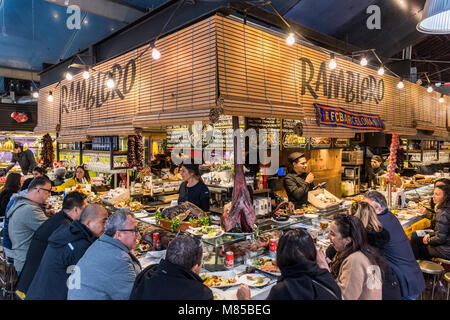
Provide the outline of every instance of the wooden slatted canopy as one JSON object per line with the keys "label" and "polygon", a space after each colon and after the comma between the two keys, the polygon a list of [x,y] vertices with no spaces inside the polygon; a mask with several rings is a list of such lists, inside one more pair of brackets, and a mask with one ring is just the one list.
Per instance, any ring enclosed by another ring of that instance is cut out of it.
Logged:
{"label": "wooden slatted canopy", "polygon": [[[353,137],[354,133],[371,131],[317,125],[314,103],[344,108],[349,111],[380,115],[385,124],[385,132],[412,135],[417,134],[418,123],[433,127],[435,135],[448,136],[447,123],[449,100],[446,96],[444,104],[438,102],[439,94],[435,92],[428,93],[425,88],[406,81],[403,89],[397,89],[398,78],[387,74],[379,76],[375,70],[360,65],[347,59],[336,57],[337,68],[333,70],[328,69],[329,55],[304,42],[287,45],[283,34],[249,23],[245,24],[237,17],[225,17],[216,15],[194,24],[158,40],[155,45],[161,53],[161,59],[153,60],[147,45],[97,65],[88,80],[83,79],[80,72],[71,81],[63,80],[59,85],[53,84],[41,89],[38,107],[39,113],[37,132],[55,131],[60,123],[60,135],[67,138],[71,134],[78,137],[113,133],[130,134],[137,128],[158,128],[162,126],[192,123],[196,120],[208,121],[211,109],[219,109],[225,115],[303,120],[304,126],[304,135],[343,138]],[[106,85],[109,73],[117,86],[110,90]],[[46,100],[50,89],[55,97],[52,104]]]}

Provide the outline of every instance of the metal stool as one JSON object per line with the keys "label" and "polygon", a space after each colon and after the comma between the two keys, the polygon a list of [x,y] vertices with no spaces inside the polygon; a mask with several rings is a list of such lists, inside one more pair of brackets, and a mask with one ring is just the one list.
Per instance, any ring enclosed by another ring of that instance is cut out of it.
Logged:
{"label": "metal stool", "polygon": [[418,263],[422,272],[426,274],[433,275],[433,279],[432,294],[431,298],[433,301],[434,297],[434,292],[436,284],[436,280],[438,280],[440,276],[444,271],[444,269],[441,265],[434,262],[422,260],[417,260]]}
{"label": "metal stool", "polygon": [[447,271],[450,269],[450,260],[447,260],[443,258],[433,258],[432,260],[437,263],[442,264],[446,272]]}
{"label": "metal stool", "polygon": [[14,300],[16,295],[14,288],[15,287],[15,283],[17,279],[17,274],[13,263],[10,263],[5,255],[3,249],[0,255],[0,263],[4,271],[0,273],[0,279],[1,291],[4,298],[8,300]]}
{"label": "metal stool", "polygon": [[443,279],[444,277],[444,279],[447,283],[447,294],[446,299],[449,300],[450,288],[450,272],[446,272],[448,273],[445,273]]}

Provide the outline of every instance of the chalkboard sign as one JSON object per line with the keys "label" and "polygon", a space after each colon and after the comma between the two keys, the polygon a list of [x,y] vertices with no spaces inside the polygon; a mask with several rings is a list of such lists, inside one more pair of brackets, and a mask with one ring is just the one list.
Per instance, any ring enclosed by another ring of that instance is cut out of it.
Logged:
{"label": "chalkboard sign", "polygon": [[350,139],[335,138],[334,140],[333,138],[333,144],[334,148],[342,148],[349,147],[350,145]]}
{"label": "chalkboard sign", "polygon": [[301,137],[294,133],[294,128],[298,121],[299,120],[283,119],[282,124],[281,133],[282,131],[282,144],[283,148],[287,149],[294,148],[298,148],[302,149],[306,148],[309,139],[304,137]]}
{"label": "chalkboard sign", "polygon": [[268,148],[272,148],[272,145],[279,146],[280,135],[281,121],[280,119],[270,118],[247,118],[247,129],[255,129],[258,136],[258,141],[249,141],[250,145],[255,146],[260,144],[261,139],[259,137],[260,132],[261,133],[260,129],[266,129],[267,134],[262,137],[262,143],[268,147]]}

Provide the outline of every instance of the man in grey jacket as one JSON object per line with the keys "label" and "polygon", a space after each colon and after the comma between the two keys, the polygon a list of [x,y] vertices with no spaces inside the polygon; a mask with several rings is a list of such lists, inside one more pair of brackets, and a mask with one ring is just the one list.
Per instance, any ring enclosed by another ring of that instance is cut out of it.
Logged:
{"label": "man in grey jacket", "polygon": [[49,179],[43,176],[34,179],[29,186],[27,195],[24,197],[18,196],[14,204],[7,213],[7,216],[9,220],[8,232],[12,245],[14,265],[19,275],[25,262],[26,256],[34,233],[47,218],[40,205],[45,204],[48,198],[51,194],[51,183]]}
{"label": "man in grey jacket", "polygon": [[128,300],[136,277],[141,271],[141,265],[137,259],[131,251],[136,247],[138,234],[137,222],[132,213],[117,212],[109,217],[104,234],[90,246],[73,270],[68,282],[69,287],[68,294],[68,300]]}

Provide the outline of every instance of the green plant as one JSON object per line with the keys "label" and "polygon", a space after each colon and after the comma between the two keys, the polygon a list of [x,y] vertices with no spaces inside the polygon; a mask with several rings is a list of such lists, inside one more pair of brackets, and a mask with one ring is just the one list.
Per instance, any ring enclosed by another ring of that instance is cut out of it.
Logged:
{"label": "green plant", "polygon": [[189,221],[190,224],[191,222],[192,224],[196,221],[192,218],[189,218],[188,222]]}
{"label": "green plant", "polygon": [[178,228],[182,227],[181,226],[182,221],[181,220],[176,218],[177,219],[172,219],[170,223],[172,233],[173,232],[175,232]]}
{"label": "green plant", "polygon": [[162,212],[159,210],[155,212],[155,216],[154,216],[156,220],[162,219]]}
{"label": "green plant", "polygon": [[206,214],[203,218],[199,218],[198,221],[198,225],[201,226],[209,226],[211,221],[209,216],[207,215]]}

